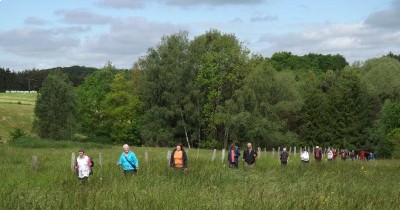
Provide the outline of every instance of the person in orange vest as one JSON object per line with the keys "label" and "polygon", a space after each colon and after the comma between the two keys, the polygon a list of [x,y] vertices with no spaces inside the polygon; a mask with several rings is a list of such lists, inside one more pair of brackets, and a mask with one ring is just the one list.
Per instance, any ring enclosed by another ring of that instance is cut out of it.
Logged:
{"label": "person in orange vest", "polygon": [[239,160],[240,152],[236,145],[233,143],[231,146],[230,151],[229,149],[228,157],[229,167],[231,168],[235,168],[237,169],[239,164]]}
{"label": "person in orange vest", "polygon": [[180,143],[176,145],[174,150],[171,155],[170,160],[170,166],[176,170],[182,171],[186,172],[187,168],[187,155],[181,143]]}

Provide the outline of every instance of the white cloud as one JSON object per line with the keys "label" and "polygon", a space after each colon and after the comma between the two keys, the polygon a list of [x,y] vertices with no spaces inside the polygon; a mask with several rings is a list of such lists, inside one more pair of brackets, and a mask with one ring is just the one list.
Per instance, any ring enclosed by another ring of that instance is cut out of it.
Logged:
{"label": "white cloud", "polygon": [[342,54],[351,62],[357,60],[364,60],[372,57],[381,56],[389,51],[398,52],[400,51],[400,29],[395,32],[390,32],[385,29],[370,26],[363,23],[359,23],[355,24],[333,24],[309,28],[299,32],[295,32],[278,35],[276,34],[263,34],[255,45],[265,47],[259,47],[258,50],[264,54],[269,56],[275,52],[280,51],[289,51],[298,54],[306,54],[311,52],[318,53],[323,53]]}
{"label": "white cloud", "polygon": [[201,5],[217,6],[234,5],[253,5],[263,3],[267,0],[100,0],[100,4],[107,7],[117,8],[136,9],[141,8],[152,2],[156,2],[167,5],[182,7],[187,7]]}
{"label": "white cloud", "polygon": [[[87,13],[82,13],[78,19],[70,19],[63,15],[65,22],[76,24],[84,24],[85,26],[62,27],[50,29],[45,26],[24,26],[10,30],[0,31],[0,54],[3,54],[0,60],[2,61],[1,65],[10,64],[12,68],[25,65],[24,69],[27,68],[35,68],[57,66],[84,65],[100,67],[110,59],[117,67],[128,68],[141,56],[145,54],[148,48],[156,46],[160,41],[162,36],[178,32],[185,27],[167,23],[151,21],[141,17],[114,18]],[[100,20],[108,22],[106,26],[110,28],[106,32],[88,33],[93,24],[100,24]],[[5,57],[19,57],[19,63],[5,59]],[[70,11],[63,11],[62,15],[75,13]]]}
{"label": "white cloud", "polygon": [[46,21],[45,20],[38,17],[30,16],[28,17],[24,20],[24,23],[27,25],[45,25],[46,23]]}
{"label": "white cloud", "polygon": [[400,27],[400,0],[395,0],[392,4],[390,8],[376,12],[368,16],[368,17],[365,21],[366,24],[375,27],[391,29],[397,29],[397,31]]}
{"label": "white cloud", "polygon": [[81,9],[77,9],[79,10],[60,10],[55,12],[56,15],[58,15],[62,16],[62,20],[66,23],[73,24],[79,24],[96,25],[107,24],[111,22],[112,22],[113,18],[109,16],[100,15],[88,12],[88,11]]}
{"label": "white cloud", "polygon": [[278,20],[278,17],[277,16],[273,16],[267,15],[265,16],[259,16],[253,17],[250,19],[252,23],[253,22],[269,22]]}

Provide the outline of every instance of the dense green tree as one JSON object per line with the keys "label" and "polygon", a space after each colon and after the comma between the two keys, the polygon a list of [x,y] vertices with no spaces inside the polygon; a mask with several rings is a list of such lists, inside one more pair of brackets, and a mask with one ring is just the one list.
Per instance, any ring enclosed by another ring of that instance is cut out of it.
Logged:
{"label": "dense green tree", "polygon": [[40,137],[44,138],[61,139],[71,139],[76,131],[76,103],[74,90],[67,76],[60,72],[53,72],[45,79],[37,97],[37,101],[34,112],[35,112],[34,129]]}
{"label": "dense green tree", "polygon": [[114,78],[113,67],[109,62],[103,69],[95,72],[86,78],[83,84],[78,88],[77,95],[77,99],[79,108],[79,112],[81,129],[83,133],[90,136],[105,137],[109,137],[110,133],[110,122],[106,120],[106,114],[102,102],[105,98],[107,94],[111,91],[111,85]]}
{"label": "dense green tree", "polygon": [[235,91],[242,86],[243,80],[249,71],[248,61],[249,59],[249,51],[245,48],[241,44],[234,35],[228,34],[224,34],[216,30],[212,30],[195,38],[190,44],[190,61],[191,67],[195,72],[194,87],[197,94],[195,94],[195,103],[199,110],[200,120],[197,126],[205,126],[198,129],[202,131],[206,139],[212,139],[222,142],[224,142],[225,147],[228,139],[226,127],[214,118],[222,107],[226,100],[231,99]]}
{"label": "dense green tree", "polygon": [[147,139],[147,144],[166,145],[171,145],[176,140],[187,143],[190,148],[192,130],[188,121],[192,115],[189,109],[191,105],[192,85],[194,74],[188,63],[188,53],[189,41],[185,32],[181,32],[167,37],[164,37],[158,47],[150,49],[147,56],[139,61],[139,68],[143,73],[143,79],[140,83],[140,96],[146,110],[143,116],[143,124],[141,132],[144,139]]}
{"label": "dense green tree", "polygon": [[128,142],[138,144],[140,143],[139,139],[138,128],[138,112],[140,108],[140,102],[138,96],[132,88],[132,86],[126,78],[126,74],[123,72],[121,72],[116,74],[111,86],[110,92],[107,93],[101,105],[103,107],[105,115],[104,120],[108,122],[110,132],[109,134],[111,138],[114,142]]}

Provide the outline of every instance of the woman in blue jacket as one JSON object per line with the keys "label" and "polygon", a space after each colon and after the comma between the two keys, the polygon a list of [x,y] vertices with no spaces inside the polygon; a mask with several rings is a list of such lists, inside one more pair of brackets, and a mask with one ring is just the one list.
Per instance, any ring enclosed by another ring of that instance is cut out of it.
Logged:
{"label": "woman in blue jacket", "polygon": [[134,152],[130,150],[130,149],[128,144],[124,144],[123,147],[123,151],[119,159],[118,164],[123,170],[125,175],[132,175],[138,171],[139,167],[139,162]]}

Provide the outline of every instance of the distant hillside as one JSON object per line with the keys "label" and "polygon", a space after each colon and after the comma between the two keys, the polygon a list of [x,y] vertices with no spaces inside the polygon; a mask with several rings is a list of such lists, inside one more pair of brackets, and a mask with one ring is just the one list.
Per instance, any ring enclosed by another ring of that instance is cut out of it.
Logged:
{"label": "distant hillside", "polygon": [[9,134],[13,129],[18,128],[23,129],[25,132],[30,133],[34,116],[33,112],[35,104],[36,98],[36,94],[9,93],[5,94],[6,93],[0,93],[0,143],[9,140]]}
{"label": "distant hillside", "polygon": [[85,77],[98,69],[96,68],[80,66],[73,66],[69,67],[60,67],[48,69],[38,70],[27,70],[19,72],[14,72],[8,69],[0,68],[0,92],[4,92],[7,90],[39,90],[43,81],[51,71],[59,70],[67,74],[74,86],[79,86],[83,82]]}

